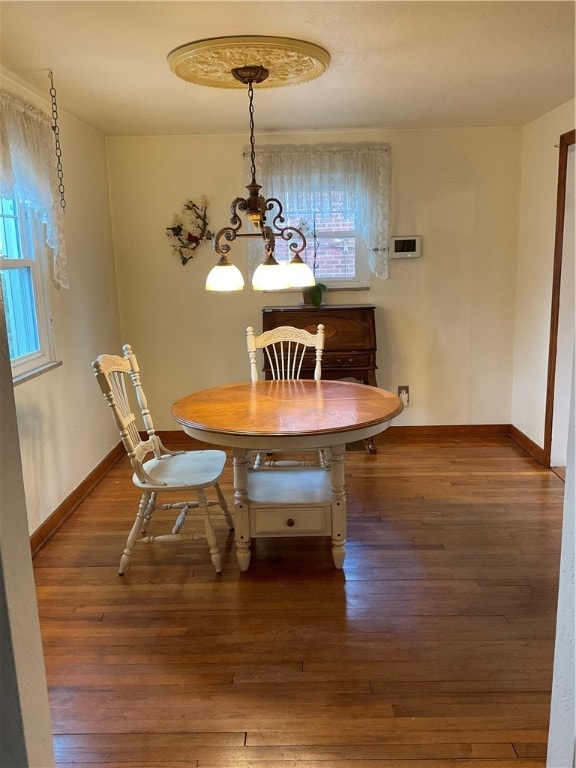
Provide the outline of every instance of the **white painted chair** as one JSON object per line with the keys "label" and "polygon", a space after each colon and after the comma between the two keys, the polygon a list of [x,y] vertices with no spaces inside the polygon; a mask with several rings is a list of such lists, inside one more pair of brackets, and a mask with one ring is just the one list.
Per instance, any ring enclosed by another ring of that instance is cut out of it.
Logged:
{"label": "white painted chair", "polygon": [[[253,327],[247,327],[247,344],[250,366],[251,382],[259,381],[257,362],[257,351],[262,349],[268,364],[272,379],[300,379],[306,353],[311,349],[315,350],[314,355],[314,380],[320,380],[322,359],[324,347],[324,324],[318,324],[316,333],[290,326],[281,326],[264,332],[256,337]],[[266,466],[302,466],[307,462],[281,461],[273,461],[274,451],[260,450],[255,452],[252,461],[252,469],[259,469],[262,465],[263,456],[267,455]],[[327,468],[328,462],[322,451],[318,451],[318,464]]]}
{"label": "white painted chair", "polygon": [[[124,356],[102,354],[92,363],[98,383],[110,407],[134,472],[132,481],[142,492],[137,514],[120,561],[119,575],[127,573],[134,547],[137,543],[174,542],[207,539],[212,562],[217,572],[221,572],[221,559],[211,518],[209,508],[215,505],[219,506],[230,529],[233,529],[233,521],[219,483],[226,461],[226,452],[215,450],[172,451],[164,446],[156,434],[141,384],[139,366],[130,345],[123,345]],[[155,535],[148,533],[156,505],[157,494],[178,492],[181,497],[193,492],[196,498],[190,501],[178,501],[157,506],[163,510],[180,510],[170,533]],[[181,533],[189,511],[197,508],[204,520],[204,533]],[[138,407],[132,408],[126,384],[129,378],[132,382]],[[140,410],[146,439],[141,438],[134,410]],[[214,488],[218,501],[206,498],[206,488]]]}

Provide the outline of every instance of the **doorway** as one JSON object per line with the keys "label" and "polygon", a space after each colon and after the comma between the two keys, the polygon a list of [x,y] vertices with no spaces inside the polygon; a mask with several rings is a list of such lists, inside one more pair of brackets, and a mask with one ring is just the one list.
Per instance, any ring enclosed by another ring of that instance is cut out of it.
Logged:
{"label": "doorway", "polygon": [[574,325],[575,307],[575,254],[574,221],[575,200],[574,195],[575,173],[575,130],[561,135],[559,149],[556,226],[552,295],[550,336],[544,441],[544,456],[546,465],[552,467],[562,478],[565,470],[567,449],[571,375],[575,333]]}

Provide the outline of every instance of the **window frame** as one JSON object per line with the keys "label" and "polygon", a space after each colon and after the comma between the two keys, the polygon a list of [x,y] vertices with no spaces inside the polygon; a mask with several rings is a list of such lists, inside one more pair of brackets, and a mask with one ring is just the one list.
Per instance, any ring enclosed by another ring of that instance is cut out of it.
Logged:
{"label": "window frame", "polygon": [[[368,262],[367,249],[363,238],[355,221],[353,229],[339,230],[317,229],[315,234],[307,236],[312,242],[312,260],[314,249],[314,240],[321,241],[341,239],[354,239],[354,269],[355,277],[326,277],[321,275],[317,276],[317,281],[323,283],[330,290],[363,290],[368,289]],[[309,259],[307,255],[305,261],[309,264]]]}
{"label": "window frame", "polygon": [[[324,284],[328,290],[369,290],[369,277],[367,248],[359,227],[355,223],[354,227],[346,230],[322,229],[311,230],[308,223],[309,215],[291,211],[286,217],[288,224],[301,230],[306,237],[307,245],[301,256],[308,265],[313,269],[315,242],[339,239],[354,239],[354,267],[355,277],[329,277],[314,274],[317,282]],[[286,261],[290,258],[287,244],[283,249],[287,252],[278,258]],[[285,293],[296,289],[289,288],[280,290]],[[283,241],[277,237],[276,246]]]}
{"label": "window frame", "polygon": [[[3,196],[2,200],[11,200],[15,213],[16,232],[18,238],[19,256],[15,258],[0,254],[0,272],[22,269],[30,270],[34,309],[39,349],[11,360],[13,383],[17,384],[39,375],[61,364],[56,357],[53,329],[53,322],[49,292],[48,248],[44,240],[43,225],[37,220],[31,208],[20,201]],[[2,208],[0,208],[0,219],[8,218]]]}

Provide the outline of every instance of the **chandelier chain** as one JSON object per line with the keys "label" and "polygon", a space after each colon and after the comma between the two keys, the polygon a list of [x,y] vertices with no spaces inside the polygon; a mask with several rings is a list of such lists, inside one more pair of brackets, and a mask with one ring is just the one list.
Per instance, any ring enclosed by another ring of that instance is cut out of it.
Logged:
{"label": "chandelier chain", "polygon": [[256,183],[255,150],[255,144],[254,129],[255,125],[254,120],[254,107],[253,98],[254,94],[253,83],[251,79],[248,84],[249,108],[250,147],[251,167],[252,184]]}
{"label": "chandelier chain", "polygon": [[62,153],[60,139],[60,133],[58,121],[58,111],[56,94],[56,90],[54,86],[52,70],[49,70],[50,87],[51,107],[53,123],[52,128],[55,139],[55,152],[57,164],[58,189],[60,196],[60,204],[63,211],[66,207],[65,190],[63,180],[63,170],[61,157]]}

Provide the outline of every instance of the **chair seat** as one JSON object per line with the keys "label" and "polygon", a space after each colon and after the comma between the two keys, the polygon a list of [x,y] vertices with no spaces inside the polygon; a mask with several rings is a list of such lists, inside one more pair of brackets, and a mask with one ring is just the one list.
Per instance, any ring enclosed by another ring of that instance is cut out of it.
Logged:
{"label": "chair seat", "polygon": [[167,486],[172,490],[202,488],[215,483],[222,474],[226,460],[226,452],[217,450],[199,450],[197,451],[188,451],[174,455],[167,455],[160,459],[150,459],[143,464],[146,473],[154,479],[159,485],[154,486],[149,483],[142,483],[135,473],[132,478],[135,486],[152,490],[156,489],[161,490]]}

